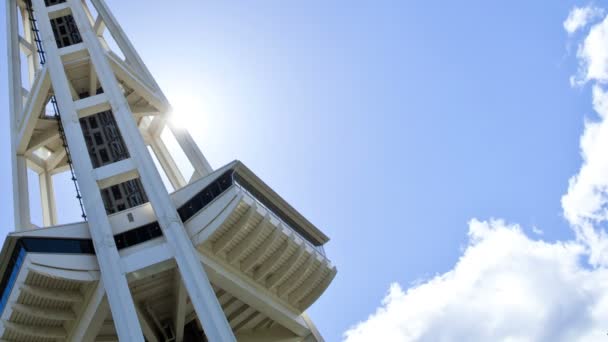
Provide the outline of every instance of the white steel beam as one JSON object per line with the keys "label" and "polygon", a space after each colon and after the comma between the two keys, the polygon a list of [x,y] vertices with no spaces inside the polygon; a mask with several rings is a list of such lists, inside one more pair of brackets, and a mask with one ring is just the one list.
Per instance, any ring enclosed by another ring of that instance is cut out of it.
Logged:
{"label": "white steel beam", "polygon": [[105,288],[102,281],[99,281],[89,296],[88,302],[81,313],[79,313],[77,322],[73,326],[70,336],[67,340],[73,342],[77,342],[84,341],[88,342],[93,341],[99,332],[109,312],[109,308],[105,293]]}
{"label": "white steel beam", "polygon": [[105,189],[114,185],[120,184],[138,177],[137,167],[132,159],[128,158],[123,160],[100,167],[94,170],[94,177],[98,184],[100,189]]}
{"label": "white steel beam", "polygon": [[32,88],[29,94],[28,100],[22,114],[18,129],[16,140],[17,146],[17,153],[25,153],[29,144],[32,135],[40,115],[46,104],[51,86],[51,82],[47,66],[38,73]]}
{"label": "white steel beam", "polygon": [[46,163],[46,171],[52,173],[57,167],[67,156],[67,154],[65,149],[61,147],[58,151],[54,152],[49,158]]}
{"label": "white steel beam", "polygon": [[[34,8],[38,16],[38,21],[42,40],[47,53],[47,62],[55,94],[62,113],[61,118],[67,141],[72,151],[82,151],[82,153],[73,153],[72,160],[80,188],[83,194],[83,203],[89,219],[89,226],[104,283],[113,285],[106,289],[108,300],[119,338],[125,341],[144,342],[143,336],[125,275],[120,268],[120,258],[112,234],[112,229],[96,182],[91,175],[93,171],[86,145],[73,100],[65,70],[57,47],[45,4],[43,0],[33,0]],[[66,3],[71,7],[74,19],[82,35],[84,27],[91,27],[82,8],[81,2],[72,0]],[[103,58],[98,51],[90,51],[91,58]]]}
{"label": "white steel beam", "polygon": [[46,171],[39,174],[39,181],[40,189],[41,201],[43,216],[43,224],[48,227],[53,226],[57,224],[57,211],[54,193],[54,188],[52,176],[49,172]]}
{"label": "white steel beam", "polygon": [[[148,69],[116,19],[105,2],[104,0],[90,0],[97,11],[99,16],[103,21],[118,46],[128,62],[152,84],[154,89],[160,91],[160,88],[152,75]],[[160,95],[165,98],[163,94]]]}
{"label": "white steel beam", "polygon": [[169,104],[152,89],[147,86],[138,76],[132,73],[124,63],[124,62],[110,52],[106,55],[108,55],[113,71],[116,75],[116,77],[127,84],[131,88],[134,90],[142,97],[161,112],[166,112],[169,108]]}
{"label": "white steel beam", "polygon": [[203,262],[211,280],[217,286],[232,294],[238,294],[238,299],[243,302],[255,308],[264,314],[293,332],[299,336],[305,336],[310,333],[305,323],[298,313],[283,305],[273,297],[271,297],[271,293],[266,290],[261,286],[247,281],[233,273],[226,270],[225,266],[202,254],[199,254],[199,258]]}
{"label": "white steel beam", "polygon": [[158,138],[151,138],[150,141],[150,145],[160,165],[163,169],[174,189],[177,190],[183,187],[187,184],[183,176],[176,163],[171,155],[162,139]]}
{"label": "white steel beam", "polygon": [[213,169],[188,131],[184,128],[180,127],[169,120],[168,125],[171,131],[175,137],[178,143],[194,168],[196,173],[193,176],[193,180],[201,178],[213,172]]}
{"label": "white steel beam", "polygon": [[36,150],[41,147],[45,146],[51,143],[56,140],[60,139],[60,135],[58,129],[53,126],[46,131],[32,138],[29,142],[26,153],[30,153]]}
{"label": "white steel beam", "polygon": [[78,113],[79,118],[88,117],[86,116],[94,115],[98,113],[110,110],[111,108],[109,101],[106,95],[102,93],[103,94],[94,95],[78,100],[75,103],[76,109]]}
{"label": "white steel beam", "polygon": [[[208,337],[213,342],[224,342],[236,341],[234,335],[218,302],[212,287],[197,257],[197,253],[164,186],[161,178],[148,151],[144,141],[134,120],[128,104],[121,89],[105,52],[92,28],[88,23],[81,3],[76,0],[67,0],[72,6],[73,15],[84,42],[89,51],[93,63],[104,91],[111,100],[112,108],[118,127],[122,134],[131,156],[138,168],[140,178],[167,242],[175,254],[175,259],[194,307],[199,317],[205,317],[203,324]],[[104,20],[111,30],[110,23],[104,15]],[[99,14],[103,14],[99,7],[95,5]],[[102,0],[92,1],[99,4]],[[141,333],[137,340],[141,342]]]}

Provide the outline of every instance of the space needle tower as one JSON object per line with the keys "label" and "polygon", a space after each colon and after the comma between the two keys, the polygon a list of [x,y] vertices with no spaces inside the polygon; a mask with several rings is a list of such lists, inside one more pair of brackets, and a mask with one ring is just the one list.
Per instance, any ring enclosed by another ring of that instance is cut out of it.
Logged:
{"label": "space needle tower", "polygon": [[[0,341],[27,342],[87,341],[174,341],[251,342],[324,341],[305,311],[323,294],[338,272],[322,248],[330,239],[238,160],[213,170],[188,131],[169,122],[170,104],[104,0],[6,0],[12,185],[15,230],[7,236],[0,254]],[[66,224],[58,221],[54,176],[66,173],[73,183],[74,196],[83,214],[80,222]],[[164,136],[170,136],[194,169],[192,176],[182,172]],[[42,227],[32,224],[31,213],[33,207],[42,207]],[[171,182],[169,192],[162,177]]]}

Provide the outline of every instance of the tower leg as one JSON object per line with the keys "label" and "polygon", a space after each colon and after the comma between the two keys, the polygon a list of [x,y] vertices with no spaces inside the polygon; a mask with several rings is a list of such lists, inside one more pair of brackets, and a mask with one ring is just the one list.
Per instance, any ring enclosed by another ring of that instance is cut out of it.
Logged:
{"label": "tower leg", "polygon": [[[125,143],[129,150],[130,157],[136,167],[150,203],[153,209],[166,241],[173,251],[178,268],[193,305],[199,317],[203,320],[203,325],[211,342],[227,342],[236,341],[235,337],[200,261],[198,255],[163,184],[160,176],[148,151],[143,138],[135,121],[125,98],[102,47],[86,16],[82,2],[78,0],[68,0],[75,20],[96,71],[105,94],[109,100],[117,124]],[[114,303],[110,302],[111,308]]]}
{"label": "tower leg", "polygon": [[51,175],[47,170],[39,175],[40,192],[42,205],[43,218],[43,222],[44,226],[52,226],[57,224],[57,215],[56,204],[54,195],[54,191],[53,180]]}
{"label": "tower leg", "polygon": [[[40,27],[43,43],[47,51],[47,63],[51,77],[53,88],[57,101],[62,112],[61,119],[70,150],[78,152],[72,154],[72,159],[81,190],[84,195],[83,201],[89,220],[88,224],[100,269],[103,283],[112,285],[106,287],[107,296],[118,336],[121,341],[144,342],[143,336],[125,274],[121,266],[121,259],[118,253],[110,224],[97,183],[93,177],[93,169],[88,153],[77,153],[87,149],[68,81],[53,33],[47,8],[43,0],[32,0]],[[72,12],[77,12],[78,7],[71,2]]]}

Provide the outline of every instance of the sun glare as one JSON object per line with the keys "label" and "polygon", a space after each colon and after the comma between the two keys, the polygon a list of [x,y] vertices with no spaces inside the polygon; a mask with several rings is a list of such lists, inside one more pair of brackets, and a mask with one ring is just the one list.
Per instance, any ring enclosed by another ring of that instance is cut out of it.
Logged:
{"label": "sun glare", "polygon": [[179,95],[170,97],[172,108],[170,115],[171,122],[181,128],[187,129],[192,132],[195,131],[200,131],[201,127],[203,127],[206,116],[203,104],[200,98],[194,96],[181,94]]}

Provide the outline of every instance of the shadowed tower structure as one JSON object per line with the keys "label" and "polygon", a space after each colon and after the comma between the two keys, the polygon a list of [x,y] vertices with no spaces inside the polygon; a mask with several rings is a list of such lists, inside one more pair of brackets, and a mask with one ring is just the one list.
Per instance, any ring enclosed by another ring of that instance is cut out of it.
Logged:
{"label": "shadowed tower structure", "polygon": [[[304,311],[322,295],[337,273],[323,250],[328,238],[238,160],[214,171],[188,132],[167,120],[170,104],[103,0],[7,0],[11,143],[15,231],[8,236],[0,254],[0,341],[55,341],[323,341]],[[82,211],[82,222],[65,224],[58,221],[54,176],[67,173],[74,183],[74,194]],[[32,224],[30,198],[42,206],[42,225]],[[177,165],[173,152],[185,156],[194,172],[189,176]],[[165,186],[161,173],[170,184]]]}

